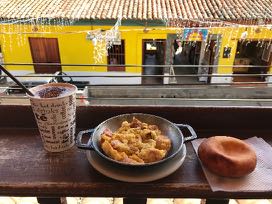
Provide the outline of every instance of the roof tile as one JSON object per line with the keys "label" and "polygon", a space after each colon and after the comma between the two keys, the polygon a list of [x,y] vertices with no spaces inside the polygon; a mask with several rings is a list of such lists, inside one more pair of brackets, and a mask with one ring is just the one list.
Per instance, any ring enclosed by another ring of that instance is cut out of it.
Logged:
{"label": "roof tile", "polygon": [[203,21],[208,20],[226,20],[232,21],[255,20],[261,18],[272,21],[272,0],[110,0],[30,0],[2,0],[2,5],[0,8],[0,18],[7,19],[43,18],[58,18],[81,19],[117,19],[120,15],[124,19],[147,20],[161,19],[178,20],[199,20]]}

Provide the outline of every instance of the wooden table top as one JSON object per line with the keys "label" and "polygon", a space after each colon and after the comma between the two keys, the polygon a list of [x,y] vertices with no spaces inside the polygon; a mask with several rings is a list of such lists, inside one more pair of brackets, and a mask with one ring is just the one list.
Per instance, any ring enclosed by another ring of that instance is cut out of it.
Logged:
{"label": "wooden table top", "polygon": [[[0,115],[4,117],[0,121],[0,194],[4,196],[34,196],[47,197],[81,196],[126,197],[150,197],[193,198],[272,198],[272,192],[212,192],[206,179],[201,166],[190,142],[186,142],[187,152],[186,159],[180,168],[172,174],[164,178],[152,182],[136,183],[132,183],[117,181],[104,176],[95,170],[90,164],[87,159],[85,150],[79,149],[75,146],[69,150],[61,153],[48,153],[43,149],[41,140],[36,126],[33,122],[33,116],[31,110],[28,106],[24,107],[4,107],[0,106]],[[206,137],[216,135],[230,135],[242,138],[246,138],[254,136],[258,136],[263,138],[272,146],[272,138],[268,118],[271,113],[270,109],[263,110],[247,109],[229,109],[229,113],[226,114],[224,120],[230,119],[232,114],[233,120],[226,124],[210,121],[204,121],[203,116],[197,117],[196,113],[209,114],[212,119],[214,115],[223,114],[227,110],[221,109],[199,109],[195,110],[195,108],[185,110],[182,108],[169,109],[159,108],[151,109],[135,107],[135,108],[128,107],[126,112],[144,112],[153,113],[168,110],[165,116],[173,121],[177,121],[178,114],[188,115],[188,123],[194,127],[199,137]],[[88,118],[89,122],[87,122],[82,118],[78,120],[78,129],[91,128],[103,121],[102,119],[124,112],[122,107],[104,107],[104,112],[100,115],[94,115],[101,107],[85,108],[78,108],[78,116]],[[231,124],[235,128],[226,128]],[[242,124],[240,126],[234,125],[238,122]],[[249,118],[249,113],[255,118]],[[255,122],[262,116],[261,121]],[[246,128],[246,121],[249,127]],[[205,126],[203,123],[210,124]],[[11,125],[11,121],[15,122]],[[242,118],[244,122],[240,121]]]}

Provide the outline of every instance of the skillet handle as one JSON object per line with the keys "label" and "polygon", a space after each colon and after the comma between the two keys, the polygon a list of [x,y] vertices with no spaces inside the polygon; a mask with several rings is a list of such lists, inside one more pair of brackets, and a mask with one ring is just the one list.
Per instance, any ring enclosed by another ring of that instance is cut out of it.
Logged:
{"label": "skillet handle", "polygon": [[82,143],[82,137],[84,134],[88,134],[90,138],[91,138],[94,131],[94,129],[87,129],[89,130],[80,131],[77,136],[76,140],[76,144],[78,148],[83,149],[94,150],[94,148],[91,140],[89,139],[87,143]]}
{"label": "skillet handle", "polygon": [[186,137],[184,137],[184,141],[187,141],[192,140],[197,138],[197,135],[195,131],[190,125],[184,124],[174,124],[180,128],[187,128],[191,134],[190,136]]}

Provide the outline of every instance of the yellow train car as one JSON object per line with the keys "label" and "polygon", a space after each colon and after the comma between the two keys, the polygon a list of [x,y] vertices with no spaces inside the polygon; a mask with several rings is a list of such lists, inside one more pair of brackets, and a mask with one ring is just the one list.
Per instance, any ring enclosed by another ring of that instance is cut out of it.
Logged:
{"label": "yellow train car", "polygon": [[[4,2],[5,6],[0,8],[0,61],[8,70],[17,75],[24,75],[32,73],[43,74],[53,74],[57,72],[64,72],[70,75],[90,76],[84,78],[75,76],[74,80],[87,80],[93,84],[112,83],[116,84],[129,83],[138,84],[151,82],[140,75],[179,75],[184,74],[195,75],[192,82],[201,83],[231,83],[242,79],[227,75],[245,73],[254,75],[271,73],[272,27],[271,29],[272,16],[266,15],[262,18],[267,2],[258,0],[263,7],[256,10],[264,21],[254,20],[248,14],[247,18],[239,12],[239,8],[232,8],[231,12],[225,12],[228,8],[226,4],[218,8],[214,5],[210,5],[204,0],[193,2],[194,6],[188,5],[186,0],[181,4],[172,5],[172,10],[167,9],[167,0],[159,5],[142,1],[134,5],[131,1],[124,5],[119,1],[106,3],[105,6],[101,0],[90,4],[82,2],[76,5],[67,0],[66,3],[46,0],[42,2],[28,1],[23,2],[16,0]],[[172,83],[169,77],[158,77],[151,83],[162,84]],[[250,80],[271,81],[272,79],[268,77],[251,77]],[[179,81],[187,83],[186,76]],[[191,8],[198,8],[202,11],[196,10]],[[121,75],[126,77],[116,77]]]}

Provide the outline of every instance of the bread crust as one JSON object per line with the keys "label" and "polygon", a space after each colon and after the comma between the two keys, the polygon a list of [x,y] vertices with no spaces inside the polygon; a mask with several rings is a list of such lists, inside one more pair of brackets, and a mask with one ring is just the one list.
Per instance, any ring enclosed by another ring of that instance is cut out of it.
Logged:
{"label": "bread crust", "polygon": [[198,149],[198,155],[203,165],[212,172],[221,176],[230,177],[241,177],[247,175],[252,172],[255,168],[257,163],[257,159],[256,154],[253,148],[242,140],[233,137],[225,136],[215,136],[204,140],[200,145]]}

